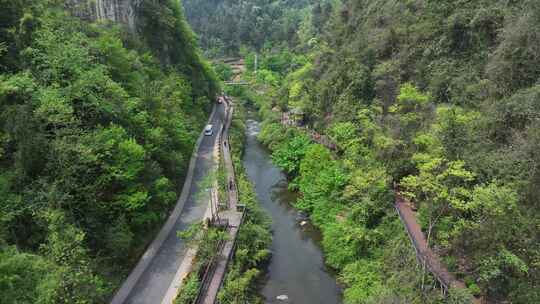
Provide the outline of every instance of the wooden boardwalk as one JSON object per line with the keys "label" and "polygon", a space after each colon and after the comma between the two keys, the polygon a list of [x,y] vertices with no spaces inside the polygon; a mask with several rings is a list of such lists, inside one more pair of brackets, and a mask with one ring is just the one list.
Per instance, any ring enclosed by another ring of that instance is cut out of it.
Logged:
{"label": "wooden boardwalk", "polygon": [[396,192],[395,208],[402,222],[415,249],[417,258],[420,264],[425,265],[426,269],[431,272],[440,284],[442,288],[446,291],[451,288],[466,288],[464,283],[456,279],[454,275],[450,273],[447,269],[441,262],[439,257],[429,248],[428,244],[419,224],[418,224],[415,212],[413,211],[409,202],[398,192]]}
{"label": "wooden boardwalk", "polygon": [[[425,237],[417,220],[416,214],[412,209],[410,203],[397,191],[395,191],[396,198],[394,206],[399,216],[415,250],[418,262],[426,268],[435,278],[439,283],[445,294],[451,288],[466,288],[465,284],[461,281],[457,280],[453,274],[449,272],[440,259],[429,247]],[[337,147],[328,136],[320,134],[308,128],[294,125],[288,118],[288,115],[283,115],[286,113],[281,113],[281,124],[288,127],[295,127],[304,131],[310,136],[312,140],[324,146],[333,152],[337,152]],[[475,299],[474,303],[479,303],[481,300]]]}
{"label": "wooden boardwalk", "polygon": [[214,304],[216,301],[218,292],[221,287],[230,261],[233,255],[236,243],[236,239],[242,220],[242,213],[238,212],[229,211],[223,213],[220,217],[229,219],[228,237],[217,259],[214,271],[207,285],[207,287],[202,294],[201,299],[199,303],[208,304]]}

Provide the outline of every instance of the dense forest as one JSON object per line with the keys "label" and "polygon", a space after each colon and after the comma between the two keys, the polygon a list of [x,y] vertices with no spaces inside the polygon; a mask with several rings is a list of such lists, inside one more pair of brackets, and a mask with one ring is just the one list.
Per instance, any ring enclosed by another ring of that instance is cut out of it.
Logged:
{"label": "dense forest", "polygon": [[239,1],[233,0],[188,0],[183,1],[186,12],[186,17],[193,29],[198,35],[201,46],[209,57],[232,56],[238,56],[244,49],[258,50],[275,46],[292,47],[298,44],[298,29],[304,19],[310,16],[310,2],[321,3],[327,1],[301,0],[243,0]]}
{"label": "dense forest", "polygon": [[212,71],[199,54],[194,36],[184,17],[180,2],[171,0],[140,1],[136,34],[126,31],[123,26],[103,21],[98,22],[82,21],[63,8],[64,1],[48,0],[0,0],[0,303],[106,303],[114,290],[129,271],[176,201],[196,139],[206,119],[212,100],[219,88]]}
{"label": "dense forest", "polygon": [[[309,212],[314,223],[321,228],[327,263],[338,271],[340,281],[345,284],[345,303],[437,303],[441,301],[468,303],[472,294],[486,302],[540,303],[540,215],[539,211],[540,151],[539,115],[540,39],[536,32],[540,27],[540,6],[538,1],[453,1],[344,0],[307,3],[289,36],[272,36],[276,30],[266,26],[272,33],[251,43],[225,36],[222,41],[247,48],[243,53],[251,73],[246,75],[263,95],[247,94],[260,105],[265,120],[261,139],[273,152],[273,161],[288,173],[292,186],[303,195],[297,207]],[[393,207],[395,189],[402,191],[413,203],[429,243],[445,264],[469,288],[443,300],[416,263],[414,252]],[[335,152],[313,143],[304,131],[280,125],[280,112],[301,112],[303,125],[330,137],[337,147]],[[233,13],[233,20],[243,20],[245,12],[224,0],[217,11]],[[202,41],[222,34],[210,27],[225,24],[218,22],[203,28],[195,26]],[[273,1],[267,1],[256,9],[258,16],[272,16]],[[259,71],[253,71],[255,52],[259,54]],[[296,9],[281,2],[280,9],[285,12]],[[247,19],[254,22],[265,21],[263,17]],[[275,22],[275,26],[287,26],[288,22]],[[257,33],[255,24],[247,32]],[[204,46],[214,48],[219,44],[208,43]],[[225,50],[235,49],[225,44]]]}
{"label": "dense forest", "polygon": [[[199,44],[208,57],[244,56],[250,88],[229,90],[257,106],[263,123],[259,139],[271,150],[274,163],[287,173],[290,187],[301,195],[295,206],[309,214],[310,220],[321,230],[325,260],[344,287],[344,303],[471,303],[474,297],[484,303],[540,303],[540,34],[540,1],[436,0],[138,0],[136,31],[126,30],[122,25],[80,18],[60,0],[0,0],[0,297],[2,303],[106,303],[142,253],[176,201],[195,142],[219,87],[216,74],[200,55]],[[269,258],[270,237],[268,219],[257,207],[254,191],[240,165],[244,113],[241,109],[231,137],[241,199],[251,211],[239,236],[238,251],[219,296],[223,303],[261,302],[255,293],[261,265]],[[466,289],[452,289],[444,298],[432,276],[416,261],[415,252],[393,205],[397,190],[410,199],[431,248]],[[335,150],[313,142],[309,132],[324,134],[335,144]],[[293,112],[301,128],[282,124],[282,117]]]}

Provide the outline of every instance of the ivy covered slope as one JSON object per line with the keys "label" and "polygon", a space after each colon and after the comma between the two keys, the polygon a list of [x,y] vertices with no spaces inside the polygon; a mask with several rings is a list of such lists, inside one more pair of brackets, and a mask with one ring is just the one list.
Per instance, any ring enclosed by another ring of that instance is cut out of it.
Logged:
{"label": "ivy covered slope", "polygon": [[[452,272],[469,287],[469,292],[482,297],[489,302],[540,303],[540,214],[539,210],[540,150],[539,115],[540,39],[536,32],[540,27],[540,6],[538,1],[445,1],[347,0],[336,4],[320,35],[303,36],[295,52],[268,50],[256,78],[270,89],[270,99],[264,103],[267,120],[261,137],[274,151],[274,160],[292,176],[294,184],[304,194],[299,207],[310,211],[315,222],[322,227],[328,263],[340,270],[340,277],[346,284],[345,299],[346,303],[389,302],[396,298],[407,298],[419,303],[434,298],[418,276],[409,277],[401,259],[393,242],[406,241],[393,207],[392,184],[396,184],[417,206],[419,219],[431,246]],[[311,143],[305,135],[291,130],[285,132],[279,125],[277,116],[272,110],[301,109],[307,125],[331,137],[338,147],[338,157],[333,159],[329,151]],[[289,64],[279,67],[264,63],[290,55]]]}
{"label": "ivy covered slope", "polygon": [[[175,202],[195,141],[207,117],[211,98],[217,90],[213,75],[200,58],[191,32],[183,19],[182,11],[177,1],[142,1],[139,36],[131,36],[116,25],[105,23],[90,24],[72,17],[61,7],[62,1],[0,0],[0,292],[3,303],[105,303],[114,289],[128,272]],[[169,41],[169,48],[163,49],[154,39]]]}

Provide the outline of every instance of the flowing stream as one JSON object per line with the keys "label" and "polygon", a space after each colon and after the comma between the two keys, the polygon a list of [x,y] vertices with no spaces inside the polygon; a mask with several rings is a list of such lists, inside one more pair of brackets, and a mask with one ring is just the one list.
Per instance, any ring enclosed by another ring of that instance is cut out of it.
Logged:
{"label": "flowing stream", "polygon": [[341,291],[331,271],[326,268],[320,246],[320,232],[304,220],[301,214],[290,205],[296,200],[295,194],[288,190],[285,176],[277,167],[272,164],[268,150],[258,142],[256,137],[259,131],[258,121],[248,120],[247,125],[248,130],[245,155],[243,161],[250,179],[254,184],[259,201],[272,218],[273,238],[272,249],[273,255],[268,270],[267,277],[262,287],[262,293],[266,299],[266,303],[325,304],[334,304],[341,303]]}

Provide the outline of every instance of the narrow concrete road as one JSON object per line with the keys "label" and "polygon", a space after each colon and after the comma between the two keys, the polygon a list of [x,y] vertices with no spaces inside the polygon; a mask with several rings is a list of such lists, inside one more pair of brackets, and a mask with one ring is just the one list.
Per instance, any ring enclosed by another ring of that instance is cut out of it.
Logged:
{"label": "narrow concrete road", "polygon": [[[123,286],[119,293],[125,294],[121,297],[116,296],[111,303],[120,304],[152,304],[161,303],[188,249],[186,245],[177,235],[177,231],[185,229],[192,223],[202,220],[206,210],[207,204],[196,203],[196,195],[198,191],[198,184],[207,174],[212,165],[212,156],[216,135],[224,120],[224,109],[223,105],[217,105],[215,114],[211,122],[214,126],[214,136],[204,136],[201,142],[196,158],[192,181],[190,186],[188,195],[179,217],[176,220],[159,248],[149,248],[141,260],[145,259],[146,254],[152,250],[156,253],[142,273],[138,276],[131,277],[127,280],[137,280],[130,284],[124,283],[124,285],[131,285],[128,287]],[[180,200],[177,204],[184,204]]]}

